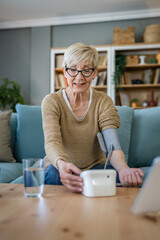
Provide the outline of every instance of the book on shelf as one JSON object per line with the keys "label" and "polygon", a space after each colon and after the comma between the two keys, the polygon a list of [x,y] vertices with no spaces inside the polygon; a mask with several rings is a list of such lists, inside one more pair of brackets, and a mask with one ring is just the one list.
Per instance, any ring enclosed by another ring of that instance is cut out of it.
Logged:
{"label": "book on shelf", "polygon": [[159,75],[157,84],[160,84],[160,69],[159,71]]}
{"label": "book on shelf", "polygon": [[124,106],[122,105],[126,106],[130,106],[130,102],[129,95],[128,94],[124,92],[120,92],[120,97],[121,105]]}
{"label": "book on shelf", "polygon": [[59,78],[57,72],[55,75],[55,86],[56,88],[60,87],[60,83]]}
{"label": "book on shelf", "polygon": [[126,80],[126,76],[125,72],[124,72],[121,77],[121,84],[123,85],[128,84]]}
{"label": "book on shelf", "polygon": [[62,66],[64,55],[62,54],[58,55],[56,55],[56,68],[62,68]]}
{"label": "book on shelf", "polygon": [[101,67],[107,66],[107,54],[101,54],[99,55],[98,68]]}
{"label": "book on shelf", "polygon": [[99,72],[98,75],[98,80],[97,84],[98,86],[102,86],[106,84],[107,75],[107,71],[102,71],[104,72]]}
{"label": "book on shelf", "polygon": [[95,78],[95,79],[92,80],[91,87],[99,86],[103,86],[107,84],[107,71],[102,71],[104,72],[99,72]]}
{"label": "book on shelf", "polygon": [[124,81],[124,84],[128,84],[126,85],[131,84],[131,77],[129,72],[124,72],[122,76],[122,80],[121,78],[122,84],[123,84]]}
{"label": "book on shelf", "polygon": [[58,77],[60,81],[60,87],[65,88],[66,86],[66,82],[63,74],[59,74]]}
{"label": "book on shelf", "polygon": [[98,81],[98,75],[92,80],[91,87],[92,87],[96,86]]}
{"label": "book on shelf", "polygon": [[67,80],[64,75],[60,73],[61,74],[56,74],[55,77],[55,87],[58,87],[65,88],[69,85],[68,84]]}
{"label": "book on shelf", "polygon": [[157,68],[155,71],[153,82],[153,84],[159,84],[160,82],[160,68]]}

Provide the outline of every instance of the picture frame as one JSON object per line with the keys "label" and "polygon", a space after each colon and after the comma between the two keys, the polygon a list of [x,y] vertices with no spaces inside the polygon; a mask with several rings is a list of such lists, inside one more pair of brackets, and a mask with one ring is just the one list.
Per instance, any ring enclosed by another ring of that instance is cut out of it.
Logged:
{"label": "picture frame", "polygon": [[124,92],[120,92],[120,97],[121,105],[124,106],[130,106],[130,102],[128,94]]}

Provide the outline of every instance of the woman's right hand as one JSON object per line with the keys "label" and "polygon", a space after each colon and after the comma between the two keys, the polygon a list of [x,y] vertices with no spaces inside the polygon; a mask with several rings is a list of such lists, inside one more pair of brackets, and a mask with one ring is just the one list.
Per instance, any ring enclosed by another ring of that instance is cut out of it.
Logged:
{"label": "woman's right hand", "polygon": [[73,192],[82,192],[83,183],[83,179],[80,177],[79,176],[81,172],[81,170],[74,165],[74,164],[66,162],[60,159],[57,162],[58,169],[60,174],[61,181],[67,188]]}

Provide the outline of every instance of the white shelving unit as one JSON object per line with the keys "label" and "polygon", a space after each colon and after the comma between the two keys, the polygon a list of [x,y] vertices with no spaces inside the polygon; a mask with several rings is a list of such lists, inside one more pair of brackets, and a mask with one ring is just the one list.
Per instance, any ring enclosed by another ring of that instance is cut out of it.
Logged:
{"label": "white shelving unit", "polygon": [[[114,74],[115,70],[115,58],[117,53],[121,53],[127,55],[136,55],[136,54],[140,55],[151,54],[155,53],[156,54],[160,48],[160,43],[154,44],[145,44],[143,43],[141,44],[124,45],[118,46],[111,46],[112,50],[111,52],[112,52],[111,56],[112,60],[111,59],[112,65],[112,73],[110,74]],[[152,64],[145,64],[144,66],[142,65],[138,65],[134,67],[135,71],[140,67],[141,68],[145,67],[147,70],[147,68],[151,68],[154,65]],[[135,85],[130,86],[130,88],[135,88],[137,87],[143,89],[141,88],[150,87],[154,87],[151,83],[150,86],[143,84],[144,85],[139,85],[135,86]],[[112,98],[115,103],[115,86],[113,81],[112,83]],[[160,67],[160,65],[157,64],[157,67]],[[126,87],[128,86],[124,86],[122,87]]]}
{"label": "white shelving unit", "polygon": [[65,48],[60,48],[54,49],[56,48],[52,49],[51,48],[51,53],[50,57],[51,55],[50,64],[51,62],[50,70],[51,68],[50,74],[51,72],[50,77],[50,93],[56,92],[55,91],[55,77],[56,61],[56,55],[64,54],[65,50]]}

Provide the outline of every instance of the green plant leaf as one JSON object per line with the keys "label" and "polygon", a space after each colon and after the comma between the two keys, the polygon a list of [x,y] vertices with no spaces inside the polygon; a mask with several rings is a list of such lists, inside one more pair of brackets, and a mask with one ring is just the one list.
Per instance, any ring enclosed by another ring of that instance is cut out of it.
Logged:
{"label": "green plant leaf", "polygon": [[121,82],[122,76],[125,70],[126,62],[126,56],[121,54],[117,54],[115,60],[115,74],[114,72],[113,80],[115,84],[115,86],[123,84]]}
{"label": "green plant leaf", "polygon": [[16,104],[18,103],[25,104],[25,102],[22,96],[21,95],[20,91],[20,87],[19,83],[12,81],[11,81],[7,78],[3,79],[2,80],[3,84],[1,85],[0,86],[0,106],[3,110],[4,109],[7,107],[11,108],[14,111],[12,112],[16,112],[15,107]]}

